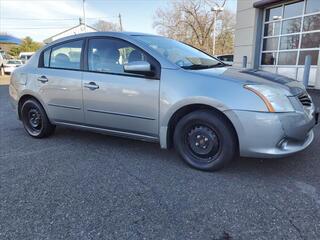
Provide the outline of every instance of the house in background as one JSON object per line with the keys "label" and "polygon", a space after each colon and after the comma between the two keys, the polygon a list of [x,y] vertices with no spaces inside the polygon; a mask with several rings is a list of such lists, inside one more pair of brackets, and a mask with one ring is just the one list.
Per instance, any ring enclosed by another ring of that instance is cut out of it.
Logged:
{"label": "house in background", "polygon": [[96,32],[98,31],[94,28],[90,26],[84,24],[80,18],[79,23],[80,24],[76,26],[66,30],[53,36],[46,39],[43,42],[46,44],[50,43],[58,39],[69,36],[83,33],[88,32]]}
{"label": "house in background", "polygon": [[320,0],[239,0],[237,6],[237,18],[235,34],[234,66],[242,66],[243,56],[247,56],[248,63],[248,67],[257,68],[272,72],[277,73],[302,81],[304,69],[305,56],[310,55],[312,58],[312,64],[310,74],[309,85],[320,89],[320,61],[319,57],[320,43]]}

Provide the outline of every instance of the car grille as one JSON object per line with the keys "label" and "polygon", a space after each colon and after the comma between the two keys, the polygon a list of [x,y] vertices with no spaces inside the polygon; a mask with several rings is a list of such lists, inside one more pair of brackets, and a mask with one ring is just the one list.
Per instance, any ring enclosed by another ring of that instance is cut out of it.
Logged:
{"label": "car grille", "polygon": [[303,106],[311,106],[312,102],[309,96],[306,92],[303,93],[298,96],[298,97]]}

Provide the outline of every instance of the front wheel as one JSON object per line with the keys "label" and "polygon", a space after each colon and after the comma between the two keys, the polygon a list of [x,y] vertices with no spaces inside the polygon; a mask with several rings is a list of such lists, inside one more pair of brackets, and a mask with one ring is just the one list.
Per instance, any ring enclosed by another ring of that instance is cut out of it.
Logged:
{"label": "front wheel", "polygon": [[188,114],[179,121],[174,132],[174,144],[177,151],[186,163],[197,169],[210,171],[217,170],[222,168],[233,159],[236,157],[237,149],[237,139],[233,129],[223,116],[207,110],[199,110]]}
{"label": "front wheel", "polygon": [[25,101],[22,106],[21,109],[21,118],[25,129],[27,133],[33,137],[37,138],[41,138],[49,136],[54,132],[55,128],[55,126],[51,124],[47,116],[45,111],[39,102],[36,101],[32,99],[28,99],[30,100]]}

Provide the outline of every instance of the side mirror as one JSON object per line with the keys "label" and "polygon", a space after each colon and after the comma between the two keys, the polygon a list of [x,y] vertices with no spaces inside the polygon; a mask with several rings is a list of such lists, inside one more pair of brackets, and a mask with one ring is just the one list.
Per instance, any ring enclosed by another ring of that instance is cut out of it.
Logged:
{"label": "side mirror", "polygon": [[150,63],[149,63],[145,61],[136,61],[128,63],[123,66],[124,70],[124,72],[130,73],[141,74],[151,76],[154,74],[152,70],[151,71],[151,67]]}

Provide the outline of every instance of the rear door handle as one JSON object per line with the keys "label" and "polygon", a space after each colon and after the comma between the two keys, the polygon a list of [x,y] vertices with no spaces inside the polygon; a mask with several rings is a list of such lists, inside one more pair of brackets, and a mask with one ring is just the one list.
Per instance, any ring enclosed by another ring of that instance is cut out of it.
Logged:
{"label": "rear door handle", "polygon": [[99,89],[99,85],[98,85],[94,82],[88,82],[90,83],[85,83],[84,86],[85,87],[91,90],[94,90]]}
{"label": "rear door handle", "polygon": [[48,82],[48,78],[45,76],[40,76],[42,77],[38,77],[37,80],[43,83]]}

